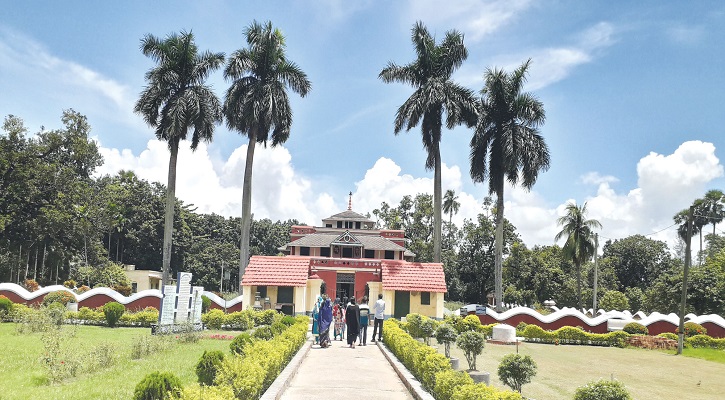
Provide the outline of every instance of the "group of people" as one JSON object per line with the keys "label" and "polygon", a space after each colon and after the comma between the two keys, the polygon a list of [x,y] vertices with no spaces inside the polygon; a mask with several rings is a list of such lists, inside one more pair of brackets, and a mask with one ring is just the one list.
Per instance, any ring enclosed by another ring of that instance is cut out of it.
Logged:
{"label": "group of people", "polygon": [[[366,346],[367,328],[369,324],[370,309],[367,296],[363,297],[358,306],[355,297],[339,299],[335,299],[334,304],[327,295],[323,293],[317,300],[313,312],[313,324],[312,331],[316,344],[323,348],[329,347],[331,343],[329,329],[333,327],[333,340],[344,340],[347,332],[347,339],[348,347],[355,348],[356,344]],[[384,317],[385,303],[380,293],[374,307],[374,325],[372,337],[372,342],[375,342],[375,337],[378,333],[378,341],[382,340],[382,324]]]}

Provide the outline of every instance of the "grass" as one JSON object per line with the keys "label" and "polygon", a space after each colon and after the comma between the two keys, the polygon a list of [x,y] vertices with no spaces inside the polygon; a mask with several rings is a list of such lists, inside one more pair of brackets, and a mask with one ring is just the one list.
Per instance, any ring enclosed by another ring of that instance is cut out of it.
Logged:
{"label": "grass", "polygon": [[[686,398],[709,399],[723,399],[722,378],[725,374],[725,351],[698,349],[685,349],[685,357],[677,356],[672,352],[585,346],[560,346],[522,342],[519,346],[519,353],[531,356],[537,363],[537,374],[530,383],[523,386],[522,395],[532,399],[572,399],[577,387],[601,378],[620,380],[635,399],[675,399]],[[516,346],[487,344],[482,355],[478,357],[477,364],[478,370],[490,372],[491,385],[498,388],[506,388],[497,377],[497,369],[502,357],[507,354],[516,352]],[[460,358],[460,368],[464,370],[468,368],[463,352],[453,344],[450,356]]]}
{"label": "grass", "polygon": [[[24,334],[16,334],[14,323],[1,323],[0,328],[0,352],[2,360],[0,367],[0,399],[5,400],[37,398],[68,399],[131,399],[135,386],[146,375],[155,371],[168,371],[178,376],[185,386],[197,381],[194,368],[204,350],[220,350],[228,354],[230,341],[207,338],[211,334],[218,333],[232,336],[239,332],[205,331],[203,339],[196,343],[182,344],[175,344],[169,349],[138,360],[130,360],[131,344],[143,335],[150,335],[150,328],[110,328],[94,326],[80,326],[68,345],[82,354],[103,341],[113,343],[119,349],[120,359],[114,366],[91,374],[84,374],[64,380],[61,384],[48,384],[41,360],[44,350],[40,333]],[[74,329],[67,326],[63,329]]]}

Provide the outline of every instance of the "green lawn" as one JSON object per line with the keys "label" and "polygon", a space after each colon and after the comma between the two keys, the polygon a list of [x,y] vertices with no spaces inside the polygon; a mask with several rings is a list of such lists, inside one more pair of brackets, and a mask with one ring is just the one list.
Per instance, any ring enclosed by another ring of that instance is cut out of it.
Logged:
{"label": "green lawn", "polygon": [[[519,353],[529,355],[538,363],[537,375],[532,382],[523,386],[523,395],[536,400],[572,399],[576,388],[588,382],[602,378],[609,379],[613,377],[622,382],[635,399],[678,399],[685,398],[708,399],[723,399],[725,366],[722,362],[725,357],[725,352],[716,350],[684,349],[686,357],[673,355],[674,352],[667,352],[638,349],[627,349],[585,346],[560,346],[530,343],[522,343],[519,347]],[[490,372],[492,386],[499,388],[506,388],[498,379],[497,370],[501,358],[508,353],[516,352],[516,346],[487,344],[482,355],[478,357],[477,365],[478,370]],[[459,357],[461,370],[468,368],[464,354],[453,344],[451,348],[452,357]],[[698,359],[704,357],[716,358],[719,362]]]}
{"label": "green lawn", "polygon": [[[1,323],[0,328],[0,395],[1,400],[25,399],[130,399],[137,383],[146,375],[154,371],[169,371],[178,376],[186,386],[196,381],[194,367],[204,350],[221,350],[228,354],[230,341],[206,338],[209,334],[218,333],[233,335],[238,332],[204,332],[205,338],[194,344],[174,343],[170,349],[136,360],[130,360],[131,344],[142,336],[150,336],[150,328],[109,328],[93,326],[82,326],[77,328],[76,334],[67,345],[84,355],[94,346],[103,341],[110,342],[117,348],[121,359],[113,366],[91,374],[84,374],[65,380],[59,384],[48,384],[41,359],[44,349],[40,333],[16,334],[15,323]],[[63,329],[73,329],[67,326]]]}

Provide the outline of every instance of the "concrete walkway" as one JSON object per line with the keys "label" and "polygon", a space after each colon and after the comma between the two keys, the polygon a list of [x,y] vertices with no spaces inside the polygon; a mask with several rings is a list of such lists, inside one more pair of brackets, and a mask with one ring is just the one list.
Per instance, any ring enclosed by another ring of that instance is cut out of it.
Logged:
{"label": "concrete walkway", "polygon": [[[290,382],[288,387],[282,394],[281,399],[286,400],[361,398],[367,400],[401,400],[413,398],[379,348],[368,339],[367,346],[358,346],[354,349],[348,348],[346,341],[333,341],[331,347],[324,349],[317,345],[313,345]],[[368,328],[368,337],[372,334],[372,327]]]}

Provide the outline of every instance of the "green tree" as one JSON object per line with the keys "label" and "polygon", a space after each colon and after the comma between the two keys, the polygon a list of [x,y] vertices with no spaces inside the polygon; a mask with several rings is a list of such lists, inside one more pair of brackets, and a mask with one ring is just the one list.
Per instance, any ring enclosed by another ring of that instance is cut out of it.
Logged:
{"label": "green tree", "polygon": [[563,247],[563,255],[575,263],[577,278],[577,308],[581,310],[582,306],[581,290],[582,282],[581,264],[592,258],[595,252],[593,233],[593,228],[601,228],[601,224],[596,220],[586,218],[587,208],[587,203],[580,207],[573,203],[568,203],[566,207],[566,214],[557,220],[557,224],[563,227],[561,231],[555,236],[555,242],[566,236],[566,241]]}
{"label": "green tree", "polygon": [[711,224],[713,229],[713,235],[716,235],[716,225],[725,219],[725,205],[723,202],[725,196],[721,190],[714,189],[708,191],[705,195],[702,210],[709,224]]}
{"label": "green tree", "polygon": [[311,84],[306,75],[295,63],[287,59],[285,39],[281,31],[273,27],[270,21],[263,24],[254,21],[244,32],[248,47],[234,52],[230,57],[224,71],[225,78],[233,82],[225,94],[224,113],[229,128],[237,131],[249,139],[246,158],[243,186],[240,254],[239,273],[239,290],[241,290],[241,281],[250,257],[250,240],[253,162],[256,143],[265,143],[271,138],[273,147],[283,143],[289,138],[292,121],[292,112],[287,92],[288,88],[303,97],[311,90]]}
{"label": "green tree", "polygon": [[502,311],[503,290],[502,275],[504,228],[504,182],[514,185],[520,182],[525,189],[529,190],[536,182],[539,172],[548,170],[550,163],[549,149],[538,130],[545,120],[545,113],[543,105],[534,95],[522,91],[530,61],[530,59],[510,74],[498,69],[488,69],[484,77],[485,83],[481,93],[482,97],[478,109],[479,116],[475,132],[470,143],[470,174],[474,182],[489,181],[489,194],[496,194],[496,219],[495,290],[497,311]]}
{"label": "green tree", "polygon": [[460,203],[456,200],[459,198],[455,194],[454,190],[449,189],[444,196],[443,201],[443,212],[449,215],[449,235],[451,232],[452,222],[452,218],[453,214],[457,214],[460,208]]}
{"label": "green tree", "polygon": [[614,269],[619,283],[618,290],[622,291],[630,287],[638,287],[644,291],[648,290],[657,277],[668,273],[674,266],[666,243],[648,238],[642,235],[635,235],[613,241],[607,241],[603,247],[602,261],[610,262]]}
{"label": "green tree", "polygon": [[511,353],[504,356],[499,364],[497,372],[500,380],[506,385],[510,387],[521,394],[523,385],[530,382],[537,372],[537,366],[534,360],[528,355],[515,354]]}
{"label": "green tree", "polygon": [[620,311],[629,310],[630,306],[627,297],[621,292],[614,290],[610,290],[605,292],[601,300],[600,304],[601,308],[608,311],[612,310],[616,310]]}
{"label": "green tree", "polygon": [[452,73],[463,64],[468,54],[463,42],[463,35],[455,30],[447,31],[441,44],[436,44],[435,39],[420,20],[413,26],[411,38],[416,52],[416,60],[409,64],[400,66],[390,61],[378,76],[386,83],[397,82],[407,83],[415,88],[414,93],[398,108],[394,124],[394,131],[396,135],[404,129],[408,131],[420,123],[423,145],[427,153],[425,169],[434,169],[434,200],[433,209],[434,213],[433,262],[441,262],[442,205],[440,141],[441,141],[443,112],[446,112],[446,128],[451,129],[465,121],[471,124],[475,116],[474,96],[471,91],[451,81]]}
{"label": "green tree", "polygon": [[192,127],[191,149],[195,150],[200,142],[212,140],[215,124],[220,123],[222,118],[220,101],[205,82],[210,73],[219,68],[224,60],[224,53],[199,52],[192,33],[183,32],[179,34],[173,33],[162,40],[148,33],[141,41],[141,52],[158,64],[145,74],[147,84],[135,105],[134,111],[142,115],[146,123],[153,128],[158,139],[167,142],[170,152],[165,211],[162,277],[163,286],[168,282],[171,259],[175,201],[176,171],[179,143],[187,138],[188,130]]}

